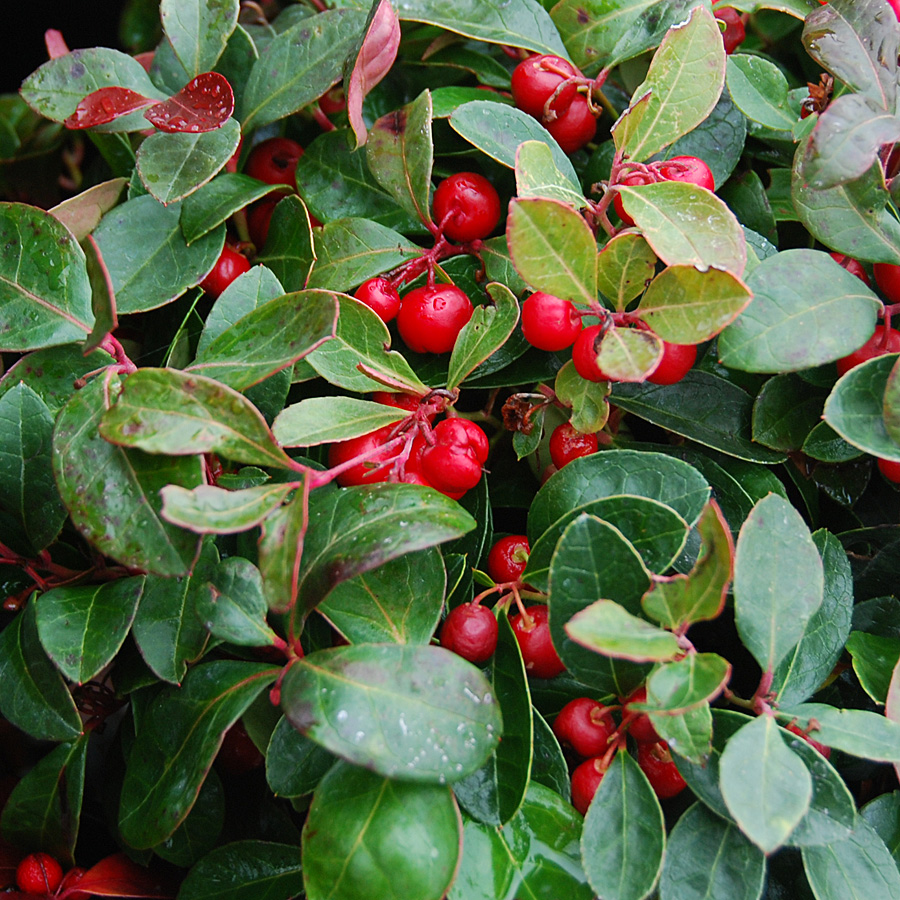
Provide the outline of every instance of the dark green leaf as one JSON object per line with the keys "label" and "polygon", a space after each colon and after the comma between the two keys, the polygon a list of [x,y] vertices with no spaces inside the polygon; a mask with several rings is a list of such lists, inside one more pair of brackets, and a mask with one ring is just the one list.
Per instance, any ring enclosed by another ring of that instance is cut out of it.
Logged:
{"label": "dark green leaf", "polygon": [[227,220],[232,214],[277,189],[277,185],[269,185],[243,174],[225,172],[203,186],[188,197],[182,206],[180,218],[182,231],[188,244],[202,237]]}
{"label": "dark green leaf", "polygon": [[900,817],[898,817],[898,805],[900,805],[900,792],[894,791],[890,793],[883,794],[868,802],[860,811],[862,818],[876,831],[890,851],[896,862],[900,837]]}
{"label": "dark green leaf", "polygon": [[864,690],[878,703],[883,704],[886,700],[893,671],[900,659],[900,639],[870,634],[860,631],[853,631],[846,642],[846,648],[851,656],[854,670]]}
{"label": "dark green leaf", "polygon": [[271,609],[282,612],[289,610],[297,600],[298,573],[308,522],[308,488],[304,484],[287,503],[268,515],[262,524],[262,535],[259,540],[259,565],[268,604]]}
{"label": "dark green leaf", "polygon": [[756,398],[753,410],[753,434],[755,440],[773,449],[788,452],[800,449],[813,428],[820,422],[824,396],[820,391],[810,391],[810,385],[796,374],[782,374],[769,379]]}
{"label": "dark green leaf", "polygon": [[814,459],[829,463],[840,463],[859,458],[862,454],[860,450],[845,441],[826,423],[822,421],[811,430],[802,447],[803,452]]}
{"label": "dark green leaf", "polygon": [[571,794],[570,778],[564,754],[552,729],[541,714],[532,706],[533,732],[533,754],[531,776],[531,784],[538,783],[550,788],[568,802]]}
{"label": "dark green leaf", "polygon": [[227,42],[237,23],[238,5],[230,0],[160,0],[160,15],[164,31],[187,74],[192,77],[212,70],[225,48]]}
{"label": "dark green leaf", "polygon": [[337,759],[324,748],[296,730],[283,715],[272,733],[266,753],[266,774],[268,785],[276,795],[291,798],[311,793]]}
{"label": "dark green leaf", "polygon": [[218,841],[224,824],[225,808],[225,796],[222,782],[214,768],[203,783],[195,803],[190,813],[168,839],[152,848],[155,854],[166,861],[184,868],[190,868],[202,857],[211,851]]}
{"label": "dark green leaf", "polygon": [[748,118],[768,129],[779,131],[790,131],[796,123],[796,116],[789,104],[788,96],[790,86],[782,70],[773,62],[761,56],[749,54],[732,54],[727,60],[727,82],[728,90],[735,104]]}
{"label": "dark green leaf", "polygon": [[306,287],[316,256],[313,246],[312,227],[308,212],[300,198],[295,195],[289,195],[277,203],[272,213],[266,243],[256,261],[269,268],[286,290],[292,291],[301,290]]}

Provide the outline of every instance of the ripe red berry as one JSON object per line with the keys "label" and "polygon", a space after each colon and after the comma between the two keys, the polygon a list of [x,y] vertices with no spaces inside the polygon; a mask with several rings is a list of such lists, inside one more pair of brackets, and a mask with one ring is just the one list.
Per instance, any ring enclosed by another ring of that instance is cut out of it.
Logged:
{"label": "ripe red berry", "polygon": [[490,449],[489,441],[483,430],[476,423],[461,417],[446,418],[435,426],[434,432],[435,438],[438,443],[463,449],[470,450],[481,465],[487,461]]}
{"label": "ripe red berry", "polygon": [[[620,178],[617,183],[627,186],[637,186],[649,184],[655,181],[654,177],[648,173],[636,171],[632,171]],[[630,227],[635,224],[633,219],[625,212],[620,193],[617,190],[613,197],[613,206],[617,214],[625,226]]]}
{"label": "ripe red berry", "polygon": [[445,236],[451,240],[465,243],[486,238],[498,224],[501,214],[500,199],[493,185],[482,175],[471,172],[459,172],[445,179],[438,185],[433,198],[433,208],[435,220],[440,226]]}
{"label": "ripe red berry", "polygon": [[575,306],[571,302],[547,293],[538,291],[530,295],[523,303],[521,313],[522,332],[528,343],[539,349],[549,351],[559,351],[571,346],[582,331],[582,320]]}
{"label": "ripe red berry", "polygon": [[606,770],[603,766],[603,757],[595,757],[582,762],[573,772],[571,778],[571,786],[572,804],[582,816],[586,815],[588,809],[594,797],[605,774]]}
{"label": "ripe red berry", "polygon": [[900,352],[900,333],[892,328],[887,330],[884,325],[877,325],[871,338],[857,350],[837,361],[838,374],[842,376],[852,368],[870,359],[886,354]]}
{"label": "ripe red berry", "polygon": [[510,617],[510,624],[519,645],[528,674],[540,678],[552,678],[564,671],[565,667],[554,648],[550,634],[549,623],[549,611],[546,605],[536,605],[525,608],[525,617],[520,613]]}
{"label": "ripe red berry", "polygon": [[552,433],[549,443],[549,452],[554,466],[559,470],[573,460],[597,452],[598,442],[595,434],[585,434],[577,431],[568,421],[556,427]]}
{"label": "ripe red berry", "polygon": [[258,250],[265,245],[273,212],[278,202],[282,199],[282,195],[266,196],[249,207],[246,213],[248,230],[250,238]]}
{"label": "ripe red berry", "polygon": [[871,283],[865,270],[861,263],[857,260],[844,254],[839,253],[832,251],[829,255],[840,265],[865,283],[866,285],[871,287]]}
{"label": "ripe red berry", "polygon": [[419,398],[413,395],[399,392],[377,391],[372,393],[371,401],[386,405],[410,412],[416,411],[419,406]]}
{"label": "ripe red berry", "polygon": [[325,115],[330,116],[342,112],[346,107],[346,96],[343,89],[343,86],[339,84],[334,86],[321,96],[318,101],[319,108]]}
{"label": "ripe red berry", "polygon": [[466,603],[452,609],[442,625],[440,636],[440,644],[467,660],[476,664],[482,664],[492,656],[496,648],[498,637],[498,624],[495,615],[487,608],[476,604]]}
{"label": "ripe red berry", "polygon": [[660,738],[647,714],[643,713],[636,713],[631,708],[631,703],[644,703],[646,699],[646,688],[642,686],[633,691],[623,702],[623,718],[628,720],[628,733],[639,743],[654,743],[659,742]]}
{"label": "ripe red berry", "polygon": [[545,127],[563,151],[568,154],[572,154],[592,140],[597,130],[597,120],[591,111],[586,98],[579,94],[573,100],[564,113],[551,122],[546,123]]}
{"label": "ripe red berry", "polygon": [[245,165],[246,174],[268,184],[284,184],[296,189],[296,170],[298,161],[305,151],[297,141],[282,137],[274,137],[263,141],[252,149]]}
{"label": "ripe red berry", "polygon": [[829,759],[831,754],[831,748],[820,743],[814,740],[795,723],[793,722],[785,726],[786,730],[802,738],[827,759]]}
{"label": "ripe red berry", "polygon": [[489,552],[487,560],[487,572],[496,583],[514,582],[519,580],[526,566],[530,549],[528,538],[524,535],[508,535],[496,541]]}
{"label": "ripe red berry", "polygon": [[399,293],[387,278],[379,276],[368,280],[361,284],[354,294],[355,298],[359,300],[375,312],[383,322],[388,323],[396,317],[400,309],[401,303]]}
{"label": "ripe red berry", "polygon": [[477,485],[481,478],[483,464],[487,459],[489,444],[483,431],[474,423],[464,419],[454,418],[440,421],[434,430],[435,443],[421,451],[421,471],[427,481],[439,491],[452,494],[464,493]]}
{"label": "ripe red berry", "polygon": [[226,732],[216,758],[217,763],[221,770],[230,775],[242,775],[257,768],[263,764],[265,758],[251,739],[242,722],[238,721]]}
{"label": "ripe red berry", "polygon": [[213,298],[217,298],[238,276],[249,270],[250,264],[246,258],[226,244],[223,249],[214,267],[199,284],[200,288],[207,294]]}
{"label": "ripe red berry", "polygon": [[715,191],[715,182],[712,172],[704,161],[694,156],[676,156],[661,164],[658,170],[661,177],[667,181],[690,183],[707,189],[711,191]]}
{"label": "ripe red berry", "polygon": [[873,272],[877,286],[885,295],[889,303],[900,303],[900,265],[884,263],[875,263],[873,266]]}
{"label": "ripe red berry", "polygon": [[[714,17],[727,25],[722,35],[726,54],[731,55],[746,38],[746,31],[743,19],[740,13],[732,7],[721,7],[714,10]],[[717,4],[722,0],[716,0]]]}
{"label": "ripe red berry", "polygon": [[61,866],[53,857],[46,853],[39,852],[30,854],[21,861],[16,870],[16,884],[22,892],[29,894],[51,894],[57,889],[63,878],[63,872]]}
{"label": "ripe red berry", "polygon": [[892,461],[881,458],[877,458],[877,467],[885,479],[893,483],[900,483],[900,462]]}
{"label": "ripe red berry", "polygon": [[597,701],[586,697],[579,697],[566,704],[556,717],[552,726],[554,733],[561,744],[570,746],[579,756],[586,757],[602,756],[609,748],[609,741],[617,728],[609,709]]}
{"label": "ripe red berry", "polygon": [[660,799],[667,799],[676,796],[686,787],[686,783],[678,771],[666,742],[659,741],[654,743],[639,743],[637,753],[638,764],[643,771],[654,791]]}
{"label": "ripe red berry", "polygon": [[690,344],[685,345],[663,342],[663,355],[657,367],[647,380],[653,384],[668,385],[680,382],[696,362],[697,350],[696,345]]}
{"label": "ripe red berry", "polygon": [[[531,56],[517,65],[512,74],[511,81],[513,98],[517,108],[540,120],[543,116],[545,104],[553,93],[568,77],[578,75],[577,70],[567,61],[557,56],[549,55]],[[551,105],[551,109],[559,115],[567,109],[576,95],[577,87],[574,82],[566,85]]]}
{"label": "ripe red berry", "polygon": [[447,284],[436,284],[414,289],[402,298],[400,311],[397,317],[397,327],[404,342],[413,352],[441,354],[451,351],[459,333],[472,316],[473,308],[468,296],[457,287]]}
{"label": "ripe red berry", "polygon": [[87,870],[82,867],[74,867],[66,873],[58,889],[58,895],[66,894],[66,900],[89,900],[96,895],[84,891],[72,890],[82,879],[85,875]]}
{"label": "ripe red berry", "polygon": [[604,331],[604,325],[591,325],[581,331],[574,343],[572,350],[572,360],[577,373],[588,381],[597,382],[608,380],[606,375],[601,370],[597,362],[597,354]]}
{"label": "ripe red berry", "polygon": [[382,450],[384,443],[389,439],[394,426],[389,425],[358,437],[330,444],[328,454],[328,464],[331,469],[366,453],[367,459],[358,463],[339,474],[336,479],[340,486],[349,486],[375,483],[385,481],[389,474],[389,466],[375,468],[378,464],[394,458],[398,454],[398,449]]}

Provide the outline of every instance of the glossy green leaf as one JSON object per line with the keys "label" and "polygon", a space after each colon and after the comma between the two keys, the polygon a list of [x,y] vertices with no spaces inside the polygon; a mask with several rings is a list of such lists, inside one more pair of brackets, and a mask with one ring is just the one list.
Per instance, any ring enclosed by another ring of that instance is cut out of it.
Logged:
{"label": "glossy green leaf", "polygon": [[266,753],[266,776],[268,785],[277,796],[296,797],[311,793],[337,759],[330,752],[296,730],[283,715],[272,733]]}
{"label": "glossy green leaf", "polygon": [[293,666],[282,681],[282,708],[293,726],[338,756],[389,777],[421,782],[443,783],[457,780],[479,769],[498,742],[502,726],[501,714],[488,682],[475,667],[441,647],[391,644],[360,644],[314,653]]}
{"label": "glossy green leaf", "polygon": [[374,402],[348,397],[311,397],[285,408],[276,418],[273,424],[273,433],[282,446],[310,446],[353,438],[402,421],[408,415],[406,411]]}
{"label": "glossy green leaf", "polygon": [[225,48],[227,42],[237,23],[238,5],[232,0],[161,0],[160,15],[164,31],[187,74],[191,77],[212,70]]}
{"label": "glossy green leaf", "polygon": [[554,160],[553,152],[548,144],[538,140],[528,140],[520,144],[516,152],[515,164],[516,180],[516,194],[520,197],[542,197],[556,200],[580,208],[585,202],[581,189],[562,172]]}
{"label": "glossy green leaf", "polygon": [[897,856],[898,836],[897,831],[900,820],[897,815],[900,792],[894,791],[879,796],[865,804],[860,810],[861,817],[876,831],[890,851],[896,862]]}
{"label": "glossy green leaf", "polygon": [[82,248],[85,253],[86,266],[91,289],[91,303],[94,320],[92,330],[83,344],[84,352],[92,352],[98,349],[107,337],[116,329],[118,322],[115,298],[108,272],[98,250],[95,240],[90,235],[83,243]]}
{"label": "glossy green leaf", "polygon": [[783,707],[778,711],[781,717],[791,719],[795,718],[800,729],[812,728],[814,738],[822,744],[865,759],[887,762],[900,762],[900,724],[877,713],[854,709],[838,709],[821,703],[805,703],[790,707]]}
{"label": "glossy green leaf", "polygon": [[781,131],[791,131],[797,120],[788,100],[789,84],[782,70],[770,60],[756,55],[736,53],[728,57],[727,68],[727,82],[728,90],[736,106],[750,119],[766,128]]}
{"label": "glossy green leaf", "polygon": [[787,373],[769,379],[758,394],[753,409],[753,429],[754,439],[773,449],[785,452],[799,450],[812,430],[821,420],[821,413],[825,394],[810,389],[810,385],[799,375]]}
{"label": "glossy green leaf", "polygon": [[412,644],[428,644],[440,619],[447,578],[440,551],[434,547],[391,560],[372,570],[338,584],[316,609],[351,643],[389,642]]}
{"label": "glossy green leaf", "polygon": [[698,6],[693,9],[687,22],[682,27],[669,29],[655,53],[645,80],[634,92],[632,104],[615,125],[613,131],[617,150],[632,160],[640,162],[658,152],[701,123],[715,107],[725,83],[725,54],[718,25],[708,9]]}
{"label": "glossy green leaf", "polygon": [[224,172],[205,184],[185,199],[181,209],[181,228],[186,240],[189,244],[208,233],[229,218],[232,214],[278,189],[278,185],[269,185],[243,174]]}
{"label": "glossy green leaf", "polygon": [[653,278],[657,261],[656,255],[643,236],[630,231],[626,231],[615,236],[605,245],[598,255],[597,264],[598,287],[603,294],[611,300],[618,311],[624,311],[630,302],[647,288]]}
{"label": "glossy green leaf", "polygon": [[883,704],[887,698],[892,674],[900,657],[900,639],[870,634],[860,631],[853,631],[847,639],[846,648],[851,656],[854,670],[863,688],[875,702]]}
{"label": "glossy green leaf", "polygon": [[135,616],[144,586],[145,579],[142,575],[95,585],[57,587],[42,594],[36,601],[37,630],[42,644],[50,657],[66,678],[80,685],[91,680],[115,657],[124,642]]}
{"label": "glossy green leaf", "polygon": [[676,713],[691,709],[715,698],[727,684],[731,671],[731,664],[716,653],[689,653],[681,660],[665,663],[654,670],[647,682],[647,705],[659,712]]}
{"label": "glossy green leaf", "polygon": [[900,443],[900,363],[896,363],[888,376],[883,402],[885,430],[892,439]]}
{"label": "glossy green leaf", "polygon": [[846,462],[858,458],[862,455],[862,451],[846,442],[825,422],[821,421],[809,433],[801,449],[807,455],[814,459],[829,463],[837,463]]}
{"label": "glossy green leaf", "polygon": [[461,850],[462,823],[449,787],[392,780],[341,762],[324,777],[316,790],[303,831],[302,847],[306,896],[310,900],[356,900],[365,896],[377,896],[386,900],[430,900],[444,895],[454,877]]}
{"label": "glossy green leaf", "polygon": [[570,360],[558,371],[554,387],[558,400],[572,409],[570,420],[573,428],[584,434],[600,431],[609,419],[610,409],[607,399],[610,391],[610,383],[606,381],[592,382],[580,377]]}
{"label": "glossy green leaf", "polygon": [[275,670],[261,665],[231,660],[220,660],[196,666],[189,671],[181,688],[167,687],[157,696],[148,709],[129,759],[123,783],[119,811],[119,827],[123,837],[131,846],[139,849],[153,846],[168,838],[189,813],[225,733],[277,674]]}
{"label": "glossy green leaf", "polygon": [[636,662],[646,662],[670,660],[679,653],[679,645],[675,636],[633,615],[616,603],[606,600],[599,600],[571,618],[566,626],[566,632],[573,641],[599,653]]}
{"label": "glossy green leaf", "polygon": [[720,784],[725,803],[746,836],[767,855],[783,845],[808,810],[812,794],[812,779],[805,765],[786,745],[773,717],[761,716],[742,727],[729,741],[722,754],[720,762]]}
{"label": "glossy green leaf", "polygon": [[283,613],[293,606],[297,598],[298,573],[308,522],[308,489],[303,485],[291,499],[269,515],[262,523],[262,533],[258,545],[259,551],[258,564],[263,577],[264,588],[270,609]]}
{"label": "glossy green leaf", "polygon": [[266,242],[256,260],[271,270],[285,290],[296,291],[307,287],[309,276],[316,259],[316,254],[313,246],[312,227],[308,211],[299,196],[290,194],[277,202],[272,214]]}
{"label": "glossy green leaf", "polygon": [[200,534],[229,534],[245,531],[261,523],[268,515],[279,507],[295,486],[290,483],[257,486],[235,491],[204,484],[190,491],[172,484],[165,487],[160,491],[163,502],[162,515],[166,521]]}
{"label": "glossy green leaf", "polygon": [[705,702],[674,716],[661,713],[649,713],[651,721],[661,740],[665,741],[672,752],[676,752],[699,765],[706,765],[709,757],[713,728],[712,714],[709,704]]}
{"label": "glossy green leaf", "polygon": [[568,802],[572,794],[568,769],[562,749],[550,726],[539,712],[532,705],[533,736],[531,784],[540,784],[548,787]]}
{"label": "glossy green leaf", "polygon": [[652,331],[629,328],[620,328],[613,325],[604,332],[598,348],[595,342],[597,367],[611,380],[618,382],[642,382],[657,366],[662,358],[663,346],[662,339]]}
{"label": "glossy green leaf", "polygon": [[586,815],[581,839],[582,863],[589,882],[598,895],[606,900],[641,900],[650,895],[659,877],[665,849],[665,831],[662,810],[652,788],[636,762],[628,753],[619,752],[607,770]]}
{"label": "glossy green leaf", "polygon": [[225,794],[221,779],[213,768],[208,775],[201,788],[196,801],[190,813],[170,837],[153,848],[154,854],[171,863],[189,869],[202,857],[209,853],[218,842],[224,824],[225,810]]}
{"label": "glossy green leaf", "polygon": [[159,490],[165,485],[174,484],[190,489],[202,483],[202,470],[200,457],[157,456],[107,443],[97,430],[119,388],[118,378],[112,378],[108,387],[103,376],[96,378],[75,394],[58,416],[53,438],[53,467],[58,489],[73,522],[81,533],[104,553],[126,564],[160,575],[180,575],[187,571],[193,562],[198,542],[197,536],[169,524],[161,518]]}

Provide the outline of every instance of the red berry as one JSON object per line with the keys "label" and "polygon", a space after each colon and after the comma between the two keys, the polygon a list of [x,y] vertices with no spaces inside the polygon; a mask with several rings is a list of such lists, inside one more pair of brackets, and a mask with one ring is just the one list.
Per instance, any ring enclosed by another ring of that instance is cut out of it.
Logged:
{"label": "red berry", "polygon": [[646,703],[646,688],[642,686],[633,691],[623,702],[623,716],[628,719],[628,733],[639,743],[654,743],[659,742],[660,738],[647,714],[638,712],[633,718],[628,718],[630,713],[634,713],[630,708],[630,703]]}
{"label": "red berry", "polygon": [[694,156],[675,156],[660,165],[658,170],[663,179],[667,181],[690,183],[707,189],[711,191],[715,191],[715,182],[712,172],[704,161]]}
{"label": "red berry", "polygon": [[340,486],[360,485],[386,481],[391,467],[376,468],[378,463],[385,462],[395,457],[399,451],[395,448],[387,451],[382,449],[383,445],[390,437],[394,425],[389,425],[358,437],[331,444],[328,453],[328,467],[333,468],[365,453],[369,458],[349,468],[338,475],[336,480]]}
{"label": "red berry", "polygon": [[602,757],[596,757],[582,762],[573,772],[571,778],[571,786],[572,804],[582,816],[586,815],[588,809],[606,772],[605,768],[601,768],[603,761]]}
{"label": "red berry", "polygon": [[871,283],[865,270],[861,263],[857,260],[844,254],[831,251],[829,255],[840,265],[865,283],[866,285],[871,287]]}
{"label": "red berry", "polygon": [[663,342],[663,355],[657,367],[647,380],[653,384],[667,385],[676,383],[682,380],[695,363],[697,354],[696,345],[690,344],[685,345]]}
{"label": "red berry", "polygon": [[84,891],[72,890],[82,879],[85,875],[87,870],[82,867],[74,867],[66,873],[60,885],[57,894],[61,895],[66,891],[66,900],[89,900],[96,895]]}
{"label": "red berry", "polygon": [[437,443],[471,451],[480,464],[484,464],[487,460],[490,448],[489,442],[483,430],[475,423],[467,419],[459,417],[443,419],[434,429],[434,433]]}
{"label": "red berry", "polygon": [[808,743],[822,755],[829,760],[831,753],[831,748],[820,743],[814,740],[795,723],[793,722],[785,726],[786,730],[800,737]]}
{"label": "red berry", "polygon": [[57,889],[63,878],[63,872],[61,866],[53,857],[46,853],[38,852],[26,856],[19,864],[16,870],[16,884],[22,892],[29,894],[51,894]]}
{"label": "red berry", "polygon": [[330,116],[342,112],[346,107],[346,97],[342,85],[335,85],[320,97],[318,101],[319,107],[325,115]]}
{"label": "red berry", "polygon": [[577,95],[565,112],[552,122],[546,123],[545,127],[563,151],[568,154],[574,153],[593,139],[597,129],[597,120],[591,111],[586,98],[582,95]]}
{"label": "red berry", "polygon": [[[637,186],[649,184],[655,181],[654,177],[648,173],[633,171],[620,178],[617,183],[626,186]],[[630,227],[635,224],[633,219],[625,212],[620,193],[617,190],[613,198],[613,207],[624,225]]]}
{"label": "red berry", "polygon": [[457,287],[447,284],[438,284],[414,289],[403,297],[397,320],[397,327],[404,342],[412,351],[420,353],[446,353],[452,350],[458,334],[471,317],[473,310],[472,305],[467,295]]}
{"label": "red berry", "polygon": [[900,303],[900,265],[884,263],[875,263],[873,266],[873,271],[876,283],[888,300],[889,303]]}
{"label": "red berry", "polygon": [[510,624],[519,645],[528,674],[540,678],[552,678],[564,671],[565,667],[558,655],[551,640],[548,618],[549,614],[548,606],[542,605],[535,605],[525,608],[525,617],[520,613],[510,617]]}
{"label": "red berry", "polygon": [[296,170],[298,161],[305,151],[297,141],[282,137],[274,137],[263,141],[252,149],[245,167],[245,174],[269,184],[284,184],[296,189]]}
{"label": "red berry", "polygon": [[714,10],[714,17],[726,24],[726,28],[722,35],[726,54],[731,55],[745,39],[746,31],[743,19],[740,13],[732,7],[725,7]]}
{"label": "red berry", "polygon": [[454,494],[467,491],[476,486],[481,478],[483,464],[487,459],[489,444],[483,431],[475,424],[465,419],[453,418],[440,421],[434,430],[435,443],[421,451],[421,471],[427,481],[439,491]]}
{"label": "red berry", "polygon": [[889,481],[893,483],[900,483],[900,462],[877,458],[877,466],[882,475]]}
{"label": "red berry", "polygon": [[524,535],[509,535],[496,541],[489,552],[487,560],[487,572],[496,583],[505,583],[519,581],[526,566],[530,549],[528,538]]}
{"label": "red berry", "polygon": [[660,799],[666,799],[676,796],[686,787],[686,783],[678,771],[668,747],[665,742],[660,741],[655,743],[639,743],[637,753],[637,761],[649,781],[652,788]]}
{"label": "red berry", "polygon": [[[511,83],[514,102],[519,109],[540,120],[543,116],[545,103],[557,88],[567,78],[578,74],[577,70],[567,61],[555,55],[541,55],[528,58],[517,65],[512,74]],[[567,109],[576,95],[577,87],[574,83],[569,83],[552,102],[551,109],[559,115]],[[552,68],[559,71],[548,71]]]}
{"label": "red berry", "polygon": [[597,362],[597,356],[599,345],[605,328],[601,325],[592,325],[582,330],[575,341],[572,350],[572,359],[576,371],[581,377],[593,382],[608,380],[606,375],[601,370]]}
{"label": "red berry", "polygon": [[199,284],[200,288],[207,294],[213,298],[217,298],[238,276],[249,270],[250,264],[246,258],[226,244],[223,249],[214,267]]}
{"label": "red berry", "polygon": [[265,758],[251,739],[242,723],[238,721],[225,733],[222,743],[216,758],[218,766],[229,775],[242,775],[261,766]]}
{"label": "red berry", "polygon": [[568,421],[556,427],[552,433],[549,443],[549,452],[554,466],[559,470],[573,460],[597,452],[598,442],[595,434],[585,434],[577,431]]}
{"label": "red berry", "polygon": [[282,195],[267,196],[249,207],[246,214],[248,230],[250,238],[258,250],[265,245],[273,212],[278,202],[282,199]]}
{"label": "red berry", "polygon": [[559,351],[571,346],[582,331],[582,319],[573,303],[558,297],[539,291],[530,295],[522,305],[521,316],[522,331],[525,338],[531,345],[539,349],[549,351]]}
{"label": "red berry", "polygon": [[413,395],[399,392],[377,391],[372,393],[371,401],[386,405],[410,412],[415,412],[419,406],[419,398]]}
{"label": "red berry", "polygon": [[617,729],[610,710],[597,701],[586,697],[579,697],[567,703],[559,713],[553,723],[553,731],[560,743],[571,747],[579,756],[586,757],[602,756],[609,748],[609,740]]}
{"label": "red berry", "polygon": [[354,297],[359,300],[375,312],[383,322],[388,323],[396,317],[400,309],[401,301],[397,290],[388,279],[380,276],[365,281],[354,293]]}
{"label": "red berry", "polygon": [[900,332],[893,329],[886,329],[884,325],[878,325],[869,340],[854,352],[838,360],[837,365],[838,374],[842,376],[852,368],[870,359],[886,354],[900,352]]}
{"label": "red berry", "polygon": [[495,615],[486,607],[470,603],[465,603],[451,610],[443,624],[440,634],[440,645],[473,663],[481,664],[487,661],[493,654],[496,648],[498,637],[498,624]]}
{"label": "red berry", "polygon": [[443,180],[436,189],[433,199],[434,217],[448,239],[464,243],[485,238],[492,232],[499,222],[501,214],[500,199],[493,185],[480,174],[469,172],[459,172]]}

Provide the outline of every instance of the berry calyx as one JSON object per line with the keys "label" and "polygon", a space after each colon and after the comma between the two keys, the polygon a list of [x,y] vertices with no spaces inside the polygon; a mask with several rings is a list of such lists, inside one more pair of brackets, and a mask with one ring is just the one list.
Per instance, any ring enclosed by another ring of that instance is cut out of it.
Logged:
{"label": "berry calyx", "polygon": [[646,380],[652,383],[662,385],[674,384],[682,380],[695,363],[697,355],[697,346],[692,344],[687,345],[670,343],[663,341],[663,355],[657,367]]}
{"label": "berry calyx", "polygon": [[549,443],[549,452],[554,466],[559,470],[573,460],[597,452],[598,448],[598,442],[595,434],[585,434],[577,431],[568,421],[556,427],[552,433]]}
{"label": "berry calyx", "polygon": [[631,704],[646,702],[646,688],[641,686],[631,693],[623,702],[623,720],[627,725],[628,732],[639,744],[660,742],[660,738],[647,714],[632,709]]}
{"label": "berry calyx", "polygon": [[714,177],[706,162],[694,156],[676,156],[660,164],[658,170],[662,180],[689,183],[714,191],[715,187]]}
{"label": "berry calyx", "polygon": [[524,301],[521,311],[521,323],[523,335],[528,343],[539,349],[553,352],[565,349],[571,346],[582,331],[582,320],[575,306],[571,302],[547,293],[538,291],[532,294]]}
{"label": "berry calyx", "polygon": [[900,265],[885,263],[875,263],[873,266],[873,272],[877,286],[884,294],[890,303],[900,303]]}
{"label": "berry calyx", "polygon": [[340,486],[354,486],[387,481],[390,469],[389,465],[378,468],[379,463],[387,462],[398,454],[396,450],[384,450],[383,446],[390,437],[394,426],[388,425],[369,433],[343,441],[333,443],[329,446],[328,457],[329,468],[333,468],[364,454],[368,455],[367,459],[354,465],[337,475],[336,480]]}
{"label": "berry calyx", "polygon": [[686,787],[686,783],[680,774],[673,760],[669,749],[666,743],[662,741],[652,743],[642,743],[638,745],[637,756],[638,764],[643,771],[654,791],[660,799],[667,799],[676,796]]}
{"label": "berry calyx", "polygon": [[250,269],[250,263],[245,257],[226,244],[213,268],[200,283],[199,287],[212,298],[217,298],[237,277]]}
{"label": "berry calyx", "polygon": [[402,298],[400,311],[397,317],[397,326],[404,343],[413,351],[419,353],[446,353],[452,350],[459,333],[472,316],[473,308],[468,296],[456,286],[447,284],[435,284],[414,289]]}
{"label": "berry calyx", "polygon": [[828,760],[831,754],[831,748],[820,743],[811,738],[809,734],[801,729],[796,723],[793,722],[785,726],[786,730],[801,738],[809,744]]}
{"label": "berry calyx", "polygon": [[525,608],[525,614],[519,613],[510,618],[510,624],[520,648],[527,673],[537,678],[554,678],[566,669],[556,651],[550,635],[548,606],[542,605],[535,605]]}
{"label": "berry calyx", "polygon": [[388,323],[396,317],[400,309],[401,303],[399,293],[387,278],[379,276],[368,280],[361,284],[354,294],[355,298],[359,300],[375,312],[383,322]]}
{"label": "berry calyx", "polygon": [[881,458],[877,458],[876,464],[878,469],[884,478],[893,483],[900,484],[900,462],[893,461]]}
{"label": "berry calyx", "polygon": [[576,372],[583,378],[592,382],[597,382],[608,380],[598,365],[597,356],[600,343],[604,333],[604,326],[599,324],[590,326],[582,330],[574,342],[572,350],[572,359]]}
{"label": "berry calyx", "polygon": [[582,95],[578,94],[563,114],[551,122],[546,123],[545,127],[563,151],[568,154],[572,154],[584,146],[593,139],[597,129],[597,121],[589,106],[586,98]]}
{"label": "berry calyx", "polygon": [[39,852],[30,854],[21,861],[16,870],[16,884],[21,891],[28,894],[52,894],[59,886],[63,877],[63,872],[61,866],[53,857],[46,853]]}
{"label": "berry calyx", "polygon": [[282,137],[274,137],[263,141],[252,149],[245,165],[245,174],[269,184],[285,184],[296,190],[296,170],[299,158],[304,154],[303,147],[295,141]]}
{"label": "berry calyx", "polygon": [[486,565],[488,574],[497,583],[506,583],[519,581],[527,564],[530,548],[527,536],[523,535],[508,535],[496,541],[489,552]]}
{"label": "berry calyx", "polygon": [[445,236],[451,240],[465,243],[486,238],[498,224],[501,214],[500,199],[493,185],[481,174],[470,172],[459,172],[445,179],[438,185],[433,198],[434,217]]}
{"label": "berry calyx", "polygon": [[616,731],[616,725],[609,709],[597,701],[587,697],[579,697],[567,703],[559,713],[554,721],[552,728],[554,733],[561,744],[570,746],[577,755],[584,757],[603,756],[609,748],[610,739]]}
{"label": "berry calyx", "polygon": [[477,604],[465,603],[451,610],[443,624],[440,633],[439,644],[474,664],[483,664],[495,653],[498,637],[498,624],[495,615],[487,608]]}
{"label": "berry calyx", "polygon": [[844,254],[831,251],[829,254],[835,261],[849,272],[864,282],[868,286],[872,286],[869,278],[862,264],[857,260]]}
{"label": "berry calyx", "polygon": [[842,376],[851,369],[866,361],[885,354],[900,352],[900,333],[892,328],[888,329],[883,325],[878,325],[869,340],[854,352],[840,359],[836,362],[838,374]]}
{"label": "berry calyx", "polygon": [[572,804],[582,816],[586,815],[588,809],[606,772],[604,758],[599,756],[585,761],[575,768],[571,777],[571,786]]}
{"label": "berry calyx", "polygon": [[[543,116],[545,104],[557,88],[569,77],[577,76],[578,72],[569,62],[557,56],[548,54],[529,57],[517,65],[511,76],[511,87],[514,101],[517,108],[540,120]],[[566,111],[576,95],[577,85],[573,82],[566,85],[552,101],[550,109],[558,115]]]}
{"label": "berry calyx", "polygon": [[[713,11],[714,17],[725,24],[725,29],[722,34],[726,55],[731,55],[744,41],[746,37],[746,28],[741,14],[732,7],[719,7]],[[717,4],[722,0],[716,0]]]}

